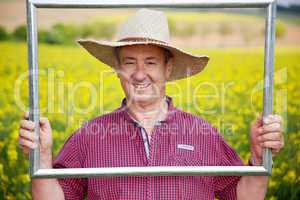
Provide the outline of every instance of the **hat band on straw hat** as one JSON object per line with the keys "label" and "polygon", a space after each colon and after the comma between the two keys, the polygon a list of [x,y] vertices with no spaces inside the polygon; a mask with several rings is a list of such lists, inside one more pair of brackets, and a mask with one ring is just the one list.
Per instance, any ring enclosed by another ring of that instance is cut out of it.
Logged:
{"label": "hat band on straw hat", "polygon": [[155,42],[160,43],[167,44],[167,43],[163,41],[150,38],[144,37],[130,37],[122,39],[121,39],[116,42]]}

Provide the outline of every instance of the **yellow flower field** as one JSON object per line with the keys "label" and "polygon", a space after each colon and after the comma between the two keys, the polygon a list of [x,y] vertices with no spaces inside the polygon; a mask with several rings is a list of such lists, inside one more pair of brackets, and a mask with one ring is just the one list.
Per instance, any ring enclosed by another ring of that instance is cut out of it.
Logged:
{"label": "yellow flower field", "polygon": [[[229,143],[234,147],[245,162],[249,157],[249,150],[248,137],[250,124],[262,110],[263,70],[263,48],[239,49],[207,49],[187,50],[195,53],[210,55],[209,65],[199,74],[188,79],[168,83],[167,90],[169,95],[173,97],[175,105],[187,111],[203,117],[217,127]],[[84,122],[97,116],[110,111],[119,106],[124,95],[114,72],[108,67],[102,64],[77,45],[73,46],[58,46],[41,44],[39,48],[40,83],[39,88],[41,113],[49,118],[53,129],[54,145],[54,155],[58,152],[66,138]],[[30,199],[30,178],[28,174],[28,162],[18,146],[18,126],[22,113],[28,109],[28,80],[27,43],[0,42],[0,75],[1,79],[0,98],[0,199]],[[276,48],[275,69],[274,110],[284,118],[286,148],[274,159],[273,175],[270,180],[267,199],[291,199],[296,200],[300,195],[300,153],[299,149],[300,141],[300,116],[299,111],[300,85],[298,75],[300,71],[300,48],[284,48]]]}

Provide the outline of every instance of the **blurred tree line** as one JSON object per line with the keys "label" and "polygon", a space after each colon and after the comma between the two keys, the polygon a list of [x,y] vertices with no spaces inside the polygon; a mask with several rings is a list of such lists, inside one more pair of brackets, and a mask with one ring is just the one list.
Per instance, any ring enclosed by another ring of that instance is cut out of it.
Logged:
{"label": "blurred tree line", "polygon": [[[71,24],[60,23],[54,24],[50,29],[38,29],[38,39],[40,43],[55,44],[74,44],[74,40],[77,38],[82,38],[91,37],[99,39],[112,39],[117,28],[119,22],[114,20],[115,21],[101,20],[97,20],[84,24],[77,24],[79,25]],[[175,18],[169,18],[168,22],[171,34],[178,37],[184,38],[196,35],[204,36],[215,32],[221,36],[231,35],[235,30],[232,24],[225,22],[218,23],[216,28],[212,28],[209,24],[201,24],[201,27],[197,27],[193,21],[178,22]],[[17,27],[11,32],[9,32],[2,26],[0,26],[0,41],[7,40],[22,41],[26,41],[27,35],[27,30],[26,25],[21,25]],[[276,27],[276,37],[281,38],[285,36],[286,32],[286,25],[281,22],[277,22]],[[258,36],[250,35],[249,37],[249,28],[240,27],[244,29],[241,33],[245,40],[250,40]],[[264,27],[257,33],[264,36]]]}
{"label": "blurred tree line", "polygon": [[[39,42],[43,43],[52,44],[70,44],[74,43],[74,39],[83,37],[93,37],[107,39],[111,39],[116,31],[116,23],[103,21],[97,21],[82,25],[67,24],[61,23],[54,24],[50,29],[38,29],[38,38]],[[26,41],[27,37],[27,29],[26,25],[21,25],[17,27],[10,33],[2,26],[0,26],[0,41],[7,40],[22,41]]]}

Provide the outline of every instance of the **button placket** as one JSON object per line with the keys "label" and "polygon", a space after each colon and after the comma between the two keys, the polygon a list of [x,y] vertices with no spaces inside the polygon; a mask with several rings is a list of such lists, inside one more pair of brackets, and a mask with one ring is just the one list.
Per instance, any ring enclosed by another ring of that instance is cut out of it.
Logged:
{"label": "button placket", "polygon": [[[153,129],[153,130],[150,142],[149,141],[147,133],[145,129],[137,123],[136,124],[136,128],[137,126],[139,130],[137,131],[140,133],[140,137],[142,141],[144,148],[144,158],[146,158],[147,162],[147,166],[153,166],[155,163],[155,156],[152,155],[155,155],[155,151],[156,152],[154,147],[157,146],[156,143],[156,138],[158,133],[157,128],[159,127],[156,127],[162,124],[159,122],[157,123],[156,123]],[[147,176],[147,199],[152,200],[152,194],[153,180],[154,182],[153,177],[149,176]],[[150,151],[149,152],[149,156],[147,159],[147,151]],[[148,147],[148,150],[147,149]]]}
{"label": "button placket", "polygon": [[[138,129],[139,128],[140,137],[141,137],[144,149],[144,154],[143,154],[146,159],[147,166],[151,165],[150,160],[151,162],[151,144],[149,144],[148,136],[147,133],[143,127],[138,124],[137,125]],[[152,200],[151,187],[151,178],[152,177],[148,176],[146,178],[147,189],[146,194],[147,195],[146,199],[151,200]],[[152,138],[150,143],[152,143],[153,137]],[[148,151],[148,155],[147,157],[147,153]]]}
{"label": "button placket", "polygon": [[[161,124],[161,122],[156,122],[155,127],[154,125],[153,131],[151,136],[150,145],[150,149],[149,160],[148,165],[151,166],[155,166],[156,161],[155,158],[156,160],[155,154],[156,156],[156,147],[158,146],[157,141],[160,141],[156,138],[159,137],[159,133],[158,129]],[[155,189],[153,188],[155,184],[154,183],[155,180],[153,176],[148,176],[149,185],[148,186],[148,198],[149,200],[153,200],[153,198],[152,191]]]}
{"label": "button placket", "polygon": [[146,131],[143,127],[140,127],[140,129],[142,136],[144,147],[147,159],[149,159],[150,150],[148,137]]}

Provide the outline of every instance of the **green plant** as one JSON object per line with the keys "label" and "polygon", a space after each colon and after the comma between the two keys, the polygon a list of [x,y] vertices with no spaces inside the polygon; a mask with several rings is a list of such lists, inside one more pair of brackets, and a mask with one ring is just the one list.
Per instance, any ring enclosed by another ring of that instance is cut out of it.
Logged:
{"label": "green plant", "polygon": [[18,41],[26,41],[27,37],[27,29],[25,25],[20,25],[22,26],[19,26],[14,30],[13,35],[14,39]]}
{"label": "green plant", "polygon": [[3,26],[0,26],[0,41],[5,40],[7,40],[9,38],[9,34]]}

